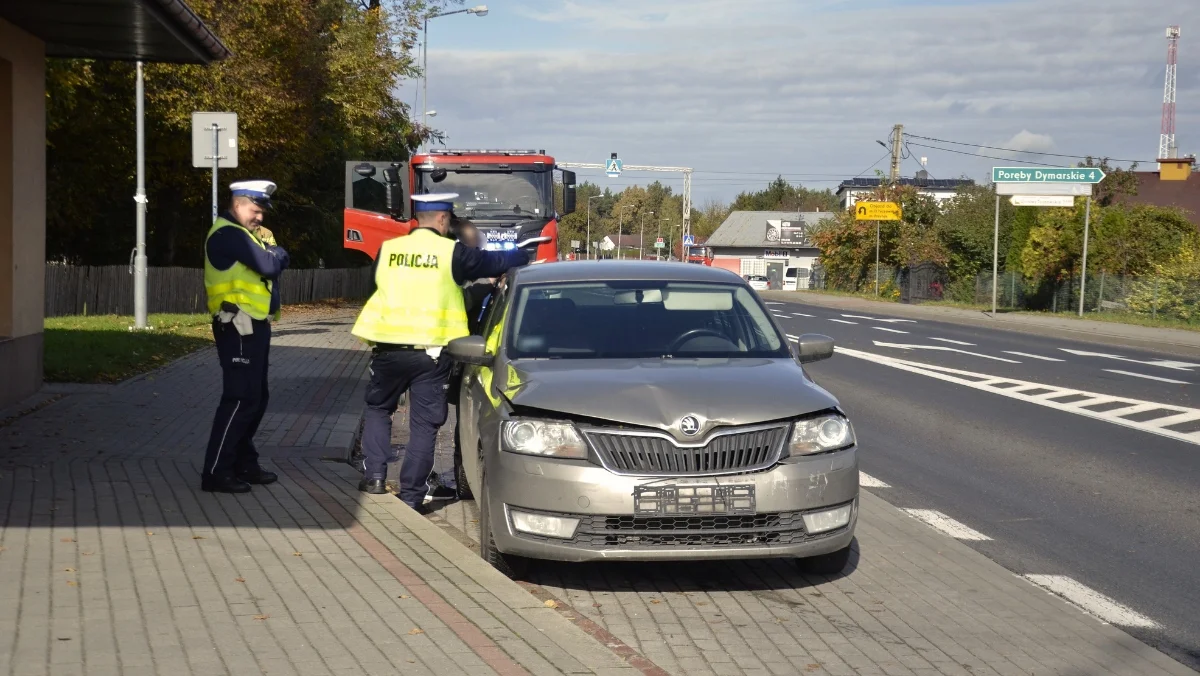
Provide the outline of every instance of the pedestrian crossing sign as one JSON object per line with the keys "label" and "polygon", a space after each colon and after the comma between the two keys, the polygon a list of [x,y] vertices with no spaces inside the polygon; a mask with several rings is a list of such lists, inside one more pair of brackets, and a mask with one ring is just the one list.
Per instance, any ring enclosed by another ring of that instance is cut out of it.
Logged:
{"label": "pedestrian crossing sign", "polygon": [[683,241],[683,245],[689,247],[694,246],[694,237],[690,234],[684,236]]}
{"label": "pedestrian crossing sign", "polygon": [[610,159],[606,162],[605,171],[607,176],[611,178],[619,177],[623,167],[623,161],[615,157]]}

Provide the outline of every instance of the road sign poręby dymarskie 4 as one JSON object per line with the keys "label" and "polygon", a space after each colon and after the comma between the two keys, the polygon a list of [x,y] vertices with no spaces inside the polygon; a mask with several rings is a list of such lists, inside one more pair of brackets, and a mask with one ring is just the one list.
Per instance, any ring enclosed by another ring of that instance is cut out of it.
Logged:
{"label": "road sign por\u0119by dymarskie 4", "polygon": [[992,183],[1083,183],[1096,184],[1101,182],[1107,175],[1100,169],[1091,167],[1063,168],[998,167],[993,167]]}

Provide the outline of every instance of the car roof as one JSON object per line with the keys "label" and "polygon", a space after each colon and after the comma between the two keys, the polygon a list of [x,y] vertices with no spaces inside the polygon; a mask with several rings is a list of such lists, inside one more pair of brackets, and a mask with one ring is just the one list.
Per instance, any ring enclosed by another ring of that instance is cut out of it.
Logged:
{"label": "car roof", "polygon": [[738,275],[730,270],[691,263],[644,261],[621,261],[604,260],[600,261],[564,261],[524,266],[512,272],[512,284],[530,284],[597,281],[652,280],[660,281],[727,283],[745,283]]}

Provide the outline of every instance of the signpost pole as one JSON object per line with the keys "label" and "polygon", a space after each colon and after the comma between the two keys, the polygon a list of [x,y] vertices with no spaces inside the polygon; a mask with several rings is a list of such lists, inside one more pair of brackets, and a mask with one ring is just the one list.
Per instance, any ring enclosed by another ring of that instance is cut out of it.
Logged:
{"label": "signpost pole", "polygon": [[219,155],[219,132],[220,128],[218,123],[214,122],[211,127],[212,131],[213,148],[212,165],[212,219],[215,223],[218,211],[218,179]]}
{"label": "signpost pole", "polygon": [[1079,309],[1078,316],[1082,317],[1084,312],[1087,260],[1088,244],[1090,224],[1090,217],[1091,197],[1088,195],[1085,210],[1085,226],[1083,244],[1081,282]]}
{"label": "signpost pole", "polygon": [[998,254],[999,220],[1000,197],[997,193],[995,204],[995,217],[994,234],[993,257],[992,299],[992,316],[995,317],[997,310],[997,289],[998,267]]}
{"label": "signpost pole", "polygon": [[876,220],[876,240],[875,273],[875,295],[879,296],[879,269],[880,247],[880,222]]}
{"label": "signpost pole", "polygon": [[136,249],[134,263],[134,329],[147,329],[147,260],[145,247],[146,227],[145,221],[146,213],[145,171],[144,79],[143,62],[137,61],[136,97],[136,118],[137,184],[135,196],[136,208]]}

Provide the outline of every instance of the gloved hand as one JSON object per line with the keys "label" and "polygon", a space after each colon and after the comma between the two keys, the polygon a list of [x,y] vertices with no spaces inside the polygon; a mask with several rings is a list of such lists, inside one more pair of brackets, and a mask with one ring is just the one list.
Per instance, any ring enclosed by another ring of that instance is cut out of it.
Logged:
{"label": "gloved hand", "polygon": [[537,245],[543,243],[551,242],[552,238],[548,236],[541,236],[539,237],[530,238],[517,243],[517,248],[524,248],[531,245]]}
{"label": "gloved hand", "polygon": [[269,246],[276,246],[277,244],[275,239],[271,230],[263,226],[259,226],[255,231],[256,236],[265,244]]}

